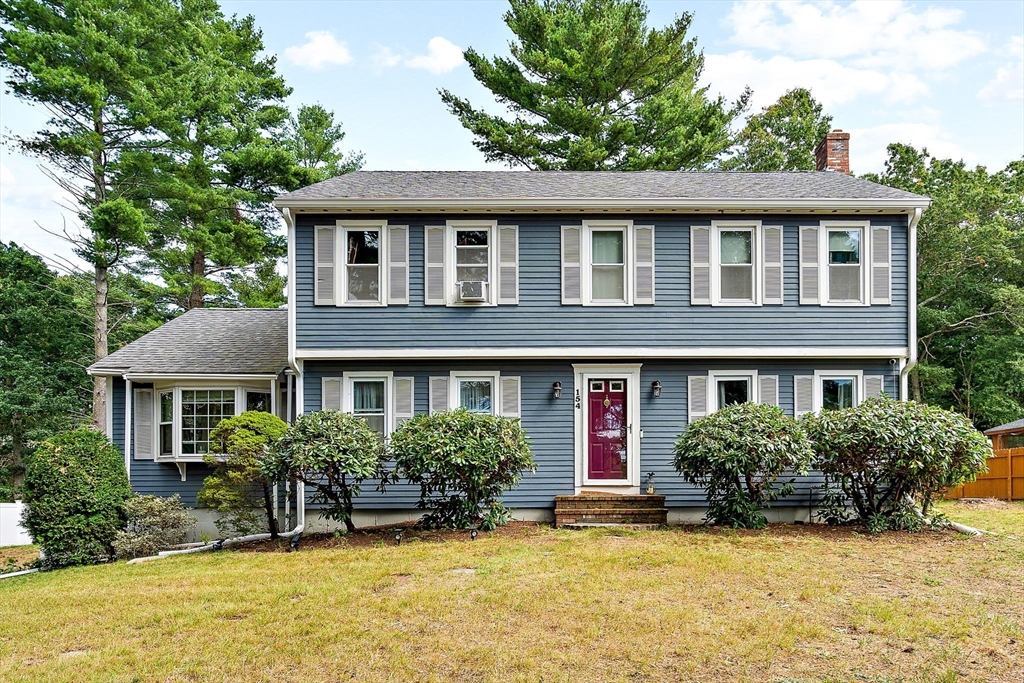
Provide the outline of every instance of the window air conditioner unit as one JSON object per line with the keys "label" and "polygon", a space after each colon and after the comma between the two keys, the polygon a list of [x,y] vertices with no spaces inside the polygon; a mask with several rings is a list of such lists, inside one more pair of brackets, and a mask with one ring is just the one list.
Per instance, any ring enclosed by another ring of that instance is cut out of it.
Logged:
{"label": "window air conditioner unit", "polygon": [[486,283],[481,281],[463,281],[459,283],[459,300],[465,302],[486,302]]}

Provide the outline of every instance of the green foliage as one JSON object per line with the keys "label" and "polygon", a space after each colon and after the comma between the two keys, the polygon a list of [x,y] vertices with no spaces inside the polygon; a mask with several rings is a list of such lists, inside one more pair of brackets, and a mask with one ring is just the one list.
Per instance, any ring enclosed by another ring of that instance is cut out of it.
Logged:
{"label": "green foliage", "polygon": [[814,99],[810,91],[804,88],[795,88],[782,95],[777,102],[750,116],[744,128],[738,136],[736,153],[721,164],[722,170],[751,171],[785,171],[812,170],[816,169],[815,150],[817,145],[831,129],[832,117],[823,113],[822,105]]}
{"label": "green foliage", "polygon": [[364,158],[362,153],[345,153],[338,148],[346,135],[340,122],[335,122],[334,113],[317,104],[300,106],[297,114],[290,117],[284,131],[283,146],[292,153],[301,170],[301,186],[311,184],[357,170],[362,166]]}
{"label": "green foliage", "polygon": [[27,506],[23,521],[34,542],[42,548],[44,565],[48,568],[108,561],[113,554],[112,543],[116,533],[125,527],[125,505],[131,494],[122,453],[103,435],[92,430],[81,429],[54,436],[41,444],[27,464],[25,476],[25,502]]}
{"label": "green foliage", "polygon": [[920,220],[918,242],[918,330],[921,364],[911,377],[915,399],[955,409],[984,429],[1024,417],[1024,161],[1013,162],[1000,172],[991,174],[983,167],[969,168],[961,161],[935,158],[908,145],[892,144],[884,174],[867,176],[870,180],[932,197],[933,203]]}
{"label": "green foliage", "polygon": [[489,160],[540,170],[675,170],[704,168],[731,144],[729,126],[746,105],[748,92],[730,108],[722,98],[708,98],[707,88],[698,86],[704,62],[695,40],[686,38],[693,16],[685,12],[664,29],[647,28],[648,7],[639,0],[514,0],[503,19],[515,37],[510,46],[511,56],[489,59],[471,48],[463,53],[475,77],[512,114],[510,118],[492,115],[446,90],[440,91],[443,102],[475,137],[474,144]]}
{"label": "green foliage", "polygon": [[127,520],[126,528],[116,533],[113,544],[116,559],[130,559],[146,556],[151,556],[185,542],[189,531],[195,525],[196,521],[183,506],[178,495],[167,498],[149,495],[142,496],[136,495],[128,499],[125,504],[125,509]]}
{"label": "green foliage", "polygon": [[272,445],[261,461],[262,474],[269,482],[296,478],[314,491],[313,502],[326,506],[322,513],[329,519],[344,523],[350,532],[355,529],[352,519],[353,499],[360,494],[362,482],[370,480],[378,481],[377,489],[383,491],[394,479],[387,467],[384,444],[379,434],[368,426],[365,420],[342,412],[325,410],[299,416],[288,428],[286,433]]}
{"label": "green foliage", "polygon": [[706,417],[694,420],[677,439],[674,448],[674,467],[686,481],[707,490],[708,508],[707,521],[713,524],[738,528],[763,528],[768,522],[761,510],[779,497],[793,494],[793,479],[776,487],[776,481],[785,472],[805,474],[813,456],[810,443],[798,422],[787,416],[776,406],[749,402],[730,405]]}
{"label": "green foliage", "polygon": [[211,434],[211,451],[203,459],[214,470],[206,479],[197,496],[197,503],[221,514],[215,523],[219,531],[226,536],[238,536],[269,531],[275,538],[278,533],[271,488],[276,480],[268,480],[261,470],[261,459],[265,456],[268,446],[278,440],[287,432],[288,426],[283,420],[269,413],[258,411],[249,411],[222,420]]}
{"label": "green foliage", "polygon": [[421,414],[404,423],[392,434],[391,447],[400,475],[420,487],[421,493],[418,507],[430,511],[420,522],[430,528],[464,528],[477,524],[486,529],[491,529],[509,520],[508,512],[498,499],[504,492],[518,485],[524,471],[534,472],[536,468],[526,435],[518,420],[496,416],[470,413],[462,409],[432,414]]}
{"label": "green foliage", "polygon": [[13,243],[6,245],[0,242],[0,501],[10,500],[17,494],[25,460],[39,441],[88,419],[89,383],[83,368],[91,354],[89,318],[82,316],[76,308],[73,283],[52,273],[40,258],[25,251]]}
{"label": "green foliage", "polygon": [[971,480],[984,469],[991,450],[985,437],[962,415],[939,408],[910,401],[904,402],[876,397],[854,408],[834,411],[827,410],[804,418],[803,424],[813,444],[815,455],[814,467],[825,475],[823,517],[832,524],[848,521],[851,502],[855,517],[876,531],[891,528],[920,529],[914,501],[920,502],[922,513],[927,514],[934,499],[947,489]]}
{"label": "green foliage", "polygon": [[227,274],[226,279],[230,290],[234,293],[238,304],[247,308],[277,308],[286,303],[285,291],[286,277],[277,272],[277,261],[268,259],[257,264],[251,268],[241,271]]}

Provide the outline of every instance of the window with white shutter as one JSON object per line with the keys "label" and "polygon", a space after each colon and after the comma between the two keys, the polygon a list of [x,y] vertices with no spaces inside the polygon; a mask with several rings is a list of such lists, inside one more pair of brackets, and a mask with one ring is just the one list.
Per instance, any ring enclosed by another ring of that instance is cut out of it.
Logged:
{"label": "window with white shutter", "polygon": [[409,301],[409,227],[404,225],[394,225],[388,227],[388,294],[387,301],[389,305],[407,305]]}
{"label": "window with white shutter", "polygon": [[498,305],[514,305],[519,303],[518,253],[519,249],[518,226],[501,226],[497,227],[498,235],[498,288],[497,301]]}
{"label": "window with white shutter", "polygon": [[635,270],[634,283],[634,305],[653,305],[655,301],[655,257],[654,226],[634,226],[634,266]]}
{"label": "window with white shutter", "polygon": [[427,227],[424,230],[425,273],[424,278],[424,305],[446,305],[447,301],[446,291],[445,264],[445,227]]}
{"label": "window with white shutter", "polygon": [[322,402],[321,409],[326,410],[334,410],[338,411],[342,410],[342,396],[343,382],[342,378],[328,378],[326,377],[322,379]]}
{"label": "window with white shutter", "polygon": [[154,418],[153,389],[136,389],[133,393],[134,437],[132,445],[132,455],[135,460],[154,460],[154,434],[153,430]]}
{"label": "window with white shutter", "polygon": [[688,422],[691,423],[697,419],[704,417],[708,414],[707,395],[708,377],[705,375],[693,375],[688,377],[687,389],[688,407]]}
{"label": "window with white shutter", "polygon": [[314,305],[335,305],[335,228],[318,226],[315,230],[314,256],[315,266],[315,282]]}
{"label": "window with white shutter", "polygon": [[582,305],[582,269],[581,254],[582,228],[578,226],[562,226],[561,267],[562,305]]}
{"label": "window with white shutter", "polygon": [[871,267],[871,304],[886,305],[891,304],[891,230],[889,226],[873,226],[871,230],[871,254],[872,258]]}
{"label": "window with white shutter", "polygon": [[779,397],[778,393],[779,377],[776,375],[763,375],[759,374],[757,378],[758,384],[758,402],[764,404],[779,406]]}
{"label": "window with white shutter", "polygon": [[799,230],[799,270],[800,304],[818,304],[820,299],[819,232],[819,226],[801,226]]}
{"label": "window with white shutter", "polygon": [[783,304],[783,279],[784,275],[783,260],[783,228],[779,226],[765,226],[763,230],[763,285],[764,293],[763,304]]}
{"label": "window with white shutter", "polygon": [[815,381],[815,377],[811,375],[798,375],[794,377],[794,414],[798,417],[810,413],[814,411]]}
{"label": "window with white shutter", "polygon": [[449,408],[449,377],[429,377],[429,410],[430,414],[447,411]]}
{"label": "window with white shutter", "polygon": [[393,381],[394,385],[394,413],[395,425],[398,426],[415,416],[415,407],[414,378],[410,377],[395,377]]}
{"label": "window with white shutter", "polygon": [[703,226],[691,226],[690,251],[691,305],[711,305],[711,228]]}
{"label": "window with white shutter", "polygon": [[500,376],[500,385],[501,407],[500,414],[505,417],[516,418],[521,417],[521,378],[517,376]]}

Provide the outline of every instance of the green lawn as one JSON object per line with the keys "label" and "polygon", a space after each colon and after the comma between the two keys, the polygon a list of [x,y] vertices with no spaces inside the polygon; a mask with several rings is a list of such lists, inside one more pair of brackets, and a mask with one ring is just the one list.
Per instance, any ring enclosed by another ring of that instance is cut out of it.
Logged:
{"label": "green lawn", "polygon": [[[122,564],[65,570],[0,581],[0,613],[18,617],[0,619],[0,681],[682,681],[1009,681],[1020,683],[1024,662],[1024,540],[1005,537],[966,538],[954,533],[889,534],[874,538],[853,531],[788,526],[750,534],[676,529],[652,532],[531,530],[462,541],[307,550],[296,553],[226,552],[194,555],[130,566]],[[968,523],[997,529],[1020,508],[974,510]],[[956,517],[961,506],[948,506],[946,513]]]}

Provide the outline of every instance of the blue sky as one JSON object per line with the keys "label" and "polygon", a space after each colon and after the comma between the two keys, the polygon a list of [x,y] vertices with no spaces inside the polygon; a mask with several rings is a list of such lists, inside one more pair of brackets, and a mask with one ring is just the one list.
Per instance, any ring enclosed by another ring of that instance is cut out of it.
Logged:
{"label": "blue sky", "polygon": [[[882,170],[887,143],[898,141],[928,147],[931,153],[997,169],[1024,155],[1024,1],[908,2],[873,0],[857,2],[682,2],[650,0],[650,25],[663,26],[684,10],[695,14],[692,30],[706,56],[704,80],[712,92],[735,98],[746,84],[754,90],[753,112],[772,102],[789,87],[808,86],[834,117],[835,126],[851,132],[851,166],[854,174]],[[445,87],[477,104],[499,111],[489,93],[474,81],[460,54],[469,45],[486,55],[505,54],[511,35],[501,18],[507,6],[503,1],[310,2],[268,0],[222,2],[225,13],[253,14],[264,31],[266,50],[277,55],[280,71],[294,90],[289,105],[318,102],[335,111],[347,131],[345,147],[365,152],[367,169],[493,169],[472,145],[472,138],[441,104],[436,89]],[[59,206],[62,196],[30,160],[5,147],[0,153],[0,240],[13,240],[44,254],[69,254],[68,246],[35,225],[58,231],[76,217]],[[0,95],[0,126],[5,134],[23,134],[39,128],[45,120],[43,113],[5,94]]]}

